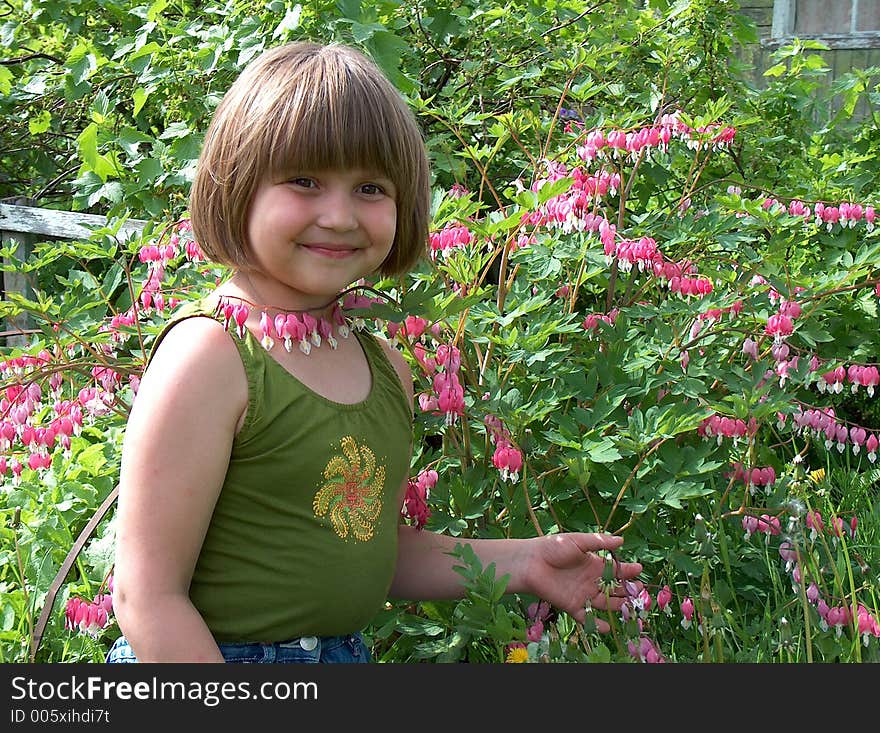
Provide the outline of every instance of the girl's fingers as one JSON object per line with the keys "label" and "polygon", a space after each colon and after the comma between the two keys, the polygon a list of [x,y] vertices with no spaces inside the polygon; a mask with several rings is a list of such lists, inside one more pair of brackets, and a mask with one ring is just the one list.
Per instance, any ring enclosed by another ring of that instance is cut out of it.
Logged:
{"label": "girl's fingers", "polygon": [[630,580],[635,578],[642,572],[643,568],[641,564],[637,562],[632,563],[626,562],[624,563],[615,561],[615,577],[620,580]]}
{"label": "girl's fingers", "polygon": [[604,550],[614,550],[621,546],[623,542],[623,537],[604,533],[569,533],[569,535],[581,551],[585,553],[593,551]]}
{"label": "girl's fingers", "polygon": [[619,611],[627,599],[625,597],[611,596],[606,596],[603,594],[599,594],[590,599],[590,604],[594,609],[603,610]]}

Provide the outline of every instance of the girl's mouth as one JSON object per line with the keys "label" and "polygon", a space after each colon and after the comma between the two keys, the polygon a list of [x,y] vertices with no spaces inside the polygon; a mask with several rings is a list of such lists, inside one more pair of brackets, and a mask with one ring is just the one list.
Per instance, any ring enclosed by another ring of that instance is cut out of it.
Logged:
{"label": "girl's mouth", "polygon": [[352,255],[357,252],[357,248],[344,246],[322,245],[300,245],[305,249],[317,255],[333,259],[343,259]]}

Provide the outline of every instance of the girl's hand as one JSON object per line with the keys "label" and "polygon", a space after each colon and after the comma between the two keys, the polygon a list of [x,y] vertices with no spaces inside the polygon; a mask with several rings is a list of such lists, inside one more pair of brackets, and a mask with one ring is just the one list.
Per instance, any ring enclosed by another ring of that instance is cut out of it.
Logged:
{"label": "girl's hand", "polygon": [[[568,613],[581,623],[585,622],[585,606],[588,602],[593,609],[619,611],[628,596],[623,586],[624,581],[633,581],[642,570],[641,564],[620,562],[598,556],[597,551],[618,549],[623,543],[623,537],[597,533],[565,533],[538,537],[530,541],[525,580],[529,592],[550,603],[555,607]],[[607,563],[611,563],[614,581],[607,593],[603,588],[602,578]],[[608,623],[596,617],[596,624],[601,634],[610,631]],[[639,592],[643,586],[636,581],[635,592]]]}

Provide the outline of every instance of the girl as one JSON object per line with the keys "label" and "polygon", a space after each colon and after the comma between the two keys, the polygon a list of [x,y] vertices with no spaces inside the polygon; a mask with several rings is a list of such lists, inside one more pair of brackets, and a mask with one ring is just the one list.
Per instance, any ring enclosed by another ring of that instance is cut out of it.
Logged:
{"label": "girl", "polygon": [[[220,103],[204,142],[190,201],[194,234],[208,257],[231,268],[234,275],[204,300],[183,308],[157,339],[126,429],[118,506],[114,606],[123,635],[112,648],[107,661],[367,662],[370,656],[359,633],[389,597],[448,600],[463,592],[450,552],[458,540],[399,524],[410,465],[413,383],[405,358],[381,339],[351,332],[338,302],[340,292],[366,275],[398,275],[414,265],[426,247],[429,211],[429,169],[422,139],[409,108],[375,65],[346,46],[295,43],[266,52],[245,70]],[[594,552],[619,548],[623,539],[612,535],[571,533],[529,539],[468,541],[484,564],[495,562],[498,575],[510,574],[509,591],[533,593],[583,621],[585,604],[619,611],[625,594],[619,586],[608,601],[597,586],[606,562]],[[642,569],[638,563],[616,564],[617,580],[633,579]]]}

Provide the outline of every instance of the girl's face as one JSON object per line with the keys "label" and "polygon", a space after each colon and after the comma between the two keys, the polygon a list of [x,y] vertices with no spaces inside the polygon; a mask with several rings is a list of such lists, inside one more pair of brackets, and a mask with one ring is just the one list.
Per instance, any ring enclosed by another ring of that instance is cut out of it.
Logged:
{"label": "girl's face", "polygon": [[249,246],[259,270],[248,275],[259,290],[258,295],[271,305],[291,309],[307,309],[326,305],[337,293],[378,268],[390,252],[396,231],[396,191],[392,182],[384,176],[361,170],[294,171],[282,180],[266,180],[258,187],[250,206],[247,228]]}

